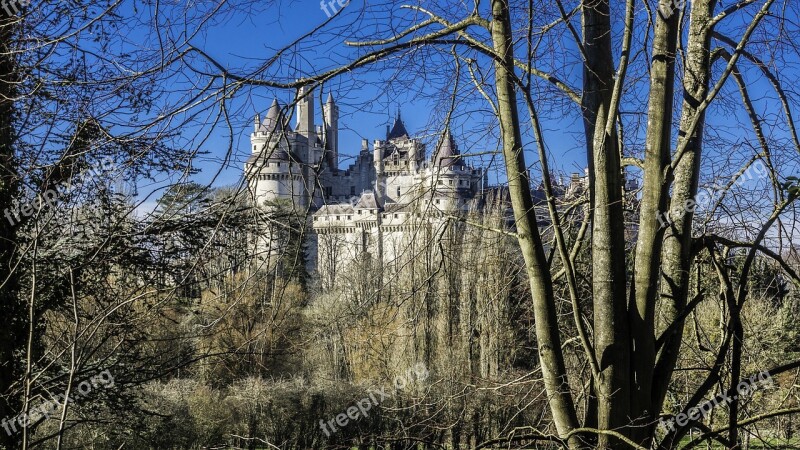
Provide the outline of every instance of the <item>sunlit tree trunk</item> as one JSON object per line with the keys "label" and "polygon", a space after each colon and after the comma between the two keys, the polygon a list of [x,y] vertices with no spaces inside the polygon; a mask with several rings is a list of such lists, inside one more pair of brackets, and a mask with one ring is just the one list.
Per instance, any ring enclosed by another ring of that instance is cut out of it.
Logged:
{"label": "sunlit tree trunk", "polygon": [[[523,152],[513,73],[513,61],[514,57],[509,7],[507,0],[492,0],[492,37],[494,50],[498,57],[495,63],[497,100],[504,158],[508,177],[509,191],[514,212],[518,239],[525,262],[531,289],[535,318],[535,325],[541,368],[552,414],[559,433],[565,435],[577,426],[577,418],[566,372],[559,334],[552,283],[537,224],[530,188],[530,183]],[[569,445],[578,448],[577,436],[573,435]]]}
{"label": "sunlit tree trunk", "polygon": [[[594,348],[600,372],[596,385],[598,400],[597,425],[600,430],[614,429],[619,431],[630,423],[630,338],[628,326],[624,228],[622,194],[621,159],[615,127],[607,127],[607,123],[614,120],[609,117],[615,81],[611,45],[611,20],[608,0],[587,0],[582,4],[583,44],[585,55],[582,103],[589,167],[590,200],[593,213],[592,226],[592,291],[594,311]],[[599,435],[598,447],[603,448],[616,446],[620,441],[610,441],[608,435]]]}
{"label": "sunlit tree trunk", "polygon": [[655,310],[659,284],[664,219],[660,214],[668,205],[669,185],[666,170],[670,163],[673,105],[675,78],[675,54],[678,40],[679,12],[673,9],[671,2],[662,2],[657,13],[651,60],[647,132],[645,144],[644,174],[639,224],[639,231],[635,259],[636,263],[633,288],[633,302],[630,306],[630,315],[632,339],[632,361],[631,418],[643,426],[634,428],[634,434],[643,445],[647,445],[650,428],[644,424],[650,424],[659,411],[654,410],[650,395],[653,381],[653,368],[655,364]]}

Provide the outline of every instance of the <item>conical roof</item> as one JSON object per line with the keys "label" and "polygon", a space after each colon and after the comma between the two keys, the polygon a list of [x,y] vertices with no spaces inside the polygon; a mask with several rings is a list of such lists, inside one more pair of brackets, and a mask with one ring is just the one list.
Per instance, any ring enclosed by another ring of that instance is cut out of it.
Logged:
{"label": "conical roof", "polygon": [[280,128],[284,131],[291,131],[291,128],[282,111],[281,107],[276,99],[274,99],[261,126],[260,131],[264,133],[271,133]]}
{"label": "conical roof", "polygon": [[403,123],[401,116],[398,111],[398,115],[392,128],[389,132],[387,136],[387,140],[402,138],[408,138],[408,133]]}
{"label": "conical roof", "polygon": [[457,146],[449,130],[446,130],[442,140],[434,156],[434,161],[437,165],[448,166],[454,163],[459,155]]}

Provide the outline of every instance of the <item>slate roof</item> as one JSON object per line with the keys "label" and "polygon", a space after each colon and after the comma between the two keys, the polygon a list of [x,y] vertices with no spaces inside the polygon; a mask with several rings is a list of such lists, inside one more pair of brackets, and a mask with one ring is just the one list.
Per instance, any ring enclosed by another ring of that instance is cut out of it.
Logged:
{"label": "slate roof", "polygon": [[402,138],[408,138],[409,135],[404,125],[401,117],[399,113],[392,128],[389,132],[387,136],[387,140]]}

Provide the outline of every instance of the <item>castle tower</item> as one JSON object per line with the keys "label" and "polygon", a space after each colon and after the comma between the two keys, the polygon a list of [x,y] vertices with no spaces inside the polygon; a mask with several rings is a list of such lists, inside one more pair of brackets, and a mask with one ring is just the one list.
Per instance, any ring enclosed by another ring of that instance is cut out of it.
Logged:
{"label": "castle tower", "polygon": [[393,126],[390,131],[387,131],[387,135],[386,140],[401,139],[408,139],[409,135],[405,127],[400,114],[400,112],[398,109],[398,114],[396,118]]}
{"label": "castle tower", "polygon": [[278,142],[280,137],[291,131],[286,118],[283,114],[276,98],[274,99],[262,123],[260,114],[256,114],[254,122],[254,131],[251,135],[252,152],[255,154],[264,152],[269,153],[278,150]]}
{"label": "castle tower", "polygon": [[434,162],[436,166],[443,167],[449,166],[455,163],[459,155],[457,146],[449,130],[449,128],[445,133],[442,141],[438,148],[436,153],[434,156]]}
{"label": "castle tower", "polygon": [[325,137],[325,147],[331,169],[336,169],[339,163],[338,154],[338,121],[339,113],[338,108],[335,104],[331,93],[329,93],[326,103],[323,107],[323,117],[325,125],[324,135]]}
{"label": "castle tower", "polygon": [[298,90],[297,99],[297,121],[296,132],[301,135],[307,138],[310,148],[316,141],[316,136],[314,124],[314,104],[313,93],[309,91],[306,87],[302,87]]}
{"label": "castle tower", "polygon": [[303,205],[303,181],[293,151],[295,136],[276,98],[270,107],[263,122],[258,114],[255,116],[254,131],[251,135],[252,154],[245,164],[245,172],[252,195],[256,203],[260,205],[267,201],[272,201],[282,199],[290,200],[299,205]]}
{"label": "castle tower", "polygon": [[318,206],[322,204],[323,193],[318,189],[317,172],[314,168],[319,164],[324,150],[320,145],[319,138],[314,122],[315,114],[313,92],[305,86],[298,90],[296,99],[297,111],[297,121],[296,134],[302,138],[297,141],[295,153],[301,158],[300,165],[301,175],[305,183],[303,201],[304,206],[312,204]]}
{"label": "castle tower", "polygon": [[386,193],[385,194],[386,185],[386,181],[384,173],[383,146],[385,145],[385,141],[376,140],[374,143],[373,162],[376,176],[375,179],[375,185],[376,199],[379,206],[384,204]]}

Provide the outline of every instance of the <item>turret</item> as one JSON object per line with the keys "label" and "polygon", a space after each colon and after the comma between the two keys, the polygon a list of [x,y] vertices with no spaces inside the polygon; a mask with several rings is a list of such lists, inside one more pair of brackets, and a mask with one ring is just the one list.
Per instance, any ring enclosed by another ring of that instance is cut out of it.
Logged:
{"label": "turret", "polygon": [[285,117],[277,100],[278,99],[274,99],[267,113],[267,115],[263,122],[256,130],[256,132],[263,132],[270,135],[274,132],[278,132],[282,131],[286,132],[291,131],[287,118]]}
{"label": "turret", "polygon": [[324,133],[326,150],[328,154],[330,166],[335,169],[338,165],[338,118],[339,114],[338,109],[334,102],[332,95],[329,93],[326,103],[323,107],[323,116],[325,124],[325,128]]}
{"label": "turret", "polygon": [[314,109],[313,94],[306,89],[306,86],[299,89],[297,96],[297,126],[295,131],[308,139],[309,147],[313,146],[316,141],[314,122]]}
{"label": "turret", "polygon": [[373,158],[376,176],[375,183],[375,190],[377,197],[378,204],[383,205],[385,197],[385,192],[386,182],[384,178],[383,146],[386,143],[379,140],[375,140]]}
{"label": "turret", "polygon": [[398,109],[398,114],[396,118],[393,126],[390,131],[387,126],[387,140],[400,139],[408,139],[409,135],[405,127]]}
{"label": "turret", "polygon": [[447,130],[444,135],[442,140],[434,156],[434,164],[441,167],[451,166],[457,159],[459,154],[457,146],[449,130]]}
{"label": "turret", "polygon": [[256,114],[254,121],[254,132],[251,136],[251,143],[253,153],[261,152],[265,150],[272,150],[266,145],[268,141],[277,142],[281,133],[287,133],[291,131],[286,118],[282,113],[281,108],[276,99],[274,99],[268,111],[265,120],[261,120],[260,114]]}

